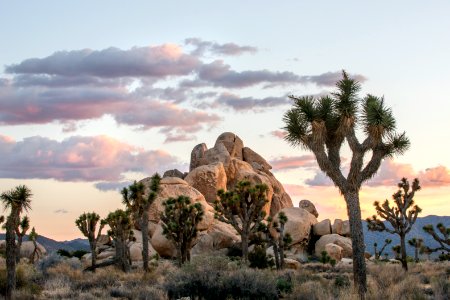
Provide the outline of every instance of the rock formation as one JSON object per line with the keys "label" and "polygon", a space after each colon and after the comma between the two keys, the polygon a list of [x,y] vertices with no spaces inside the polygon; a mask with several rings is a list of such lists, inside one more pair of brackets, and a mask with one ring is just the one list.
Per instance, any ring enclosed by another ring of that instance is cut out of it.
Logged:
{"label": "rock formation", "polygon": [[[351,240],[343,236],[349,236],[348,221],[335,220],[333,226],[328,218],[318,223],[317,219],[319,215],[313,203],[308,200],[301,200],[298,207],[294,207],[290,197],[285,191],[282,185],[270,171],[272,167],[263,157],[249,147],[245,147],[243,141],[236,135],[227,131],[218,137],[213,148],[209,148],[203,143],[196,146],[192,149],[189,173],[183,173],[176,169],[166,171],[161,181],[160,190],[157,197],[149,209],[149,234],[150,238],[149,257],[157,253],[163,257],[170,258],[176,256],[176,251],[171,241],[167,240],[163,234],[160,216],[164,209],[163,202],[169,198],[184,195],[189,197],[193,203],[197,202],[201,204],[205,212],[202,222],[198,225],[199,232],[191,253],[195,255],[203,254],[226,249],[240,242],[240,237],[232,226],[214,219],[214,202],[217,198],[217,191],[221,189],[226,190],[233,189],[238,181],[247,180],[254,184],[266,184],[268,188],[266,196],[268,203],[263,209],[268,216],[272,216],[276,221],[278,212],[283,211],[288,218],[285,228],[285,233],[289,233],[292,238],[291,250],[286,252],[287,258],[297,260],[307,257],[307,248],[311,249],[320,255],[320,251],[328,251],[329,255],[338,261],[343,257],[351,256]],[[137,223],[134,234],[136,241],[129,243],[131,258],[134,262],[142,260],[142,242],[140,229]],[[100,243],[98,260],[109,259],[114,255],[111,242],[106,236]],[[145,194],[149,193],[150,178],[145,178],[140,181],[146,186]],[[298,268],[297,263],[293,262],[288,264],[290,268]]]}

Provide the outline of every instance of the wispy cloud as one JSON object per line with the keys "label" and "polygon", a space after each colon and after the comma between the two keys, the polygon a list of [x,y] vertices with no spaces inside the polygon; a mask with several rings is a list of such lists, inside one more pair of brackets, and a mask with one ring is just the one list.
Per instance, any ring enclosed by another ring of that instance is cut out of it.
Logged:
{"label": "wispy cloud", "polygon": [[191,45],[196,48],[190,53],[197,56],[201,56],[205,54],[205,52],[212,54],[219,55],[234,56],[238,56],[247,53],[254,54],[259,50],[255,47],[251,46],[242,46],[232,42],[221,44],[216,42],[210,41],[206,41],[199,38],[188,38],[184,41],[186,45]]}
{"label": "wispy cloud", "polygon": [[54,211],[54,213],[59,214],[66,214],[69,212],[65,209],[58,209]]}
{"label": "wispy cloud", "polygon": [[294,169],[303,167],[303,168],[307,167],[309,168],[317,166],[316,160],[315,159],[313,155],[304,155],[300,156],[283,156],[270,160],[270,164],[271,164],[274,170],[279,171]]}
{"label": "wispy cloud", "polygon": [[77,136],[71,137],[60,142],[39,136],[35,136],[17,142],[7,137],[0,138],[0,156],[4,159],[0,160],[0,178],[10,178],[25,179],[39,178],[43,179],[52,178],[63,181],[104,181],[113,182],[123,180],[125,172],[142,172],[150,174],[155,172],[178,167],[180,164],[176,158],[161,150],[147,150],[127,144],[106,136],[85,137]]}

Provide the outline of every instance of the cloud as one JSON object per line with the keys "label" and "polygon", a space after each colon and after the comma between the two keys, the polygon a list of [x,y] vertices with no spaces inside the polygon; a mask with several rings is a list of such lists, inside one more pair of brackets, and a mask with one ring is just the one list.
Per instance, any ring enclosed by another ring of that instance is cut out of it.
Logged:
{"label": "cloud", "polygon": [[[302,76],[302,81],[305,83],[313,83],[319,86],[335,86],[336,82],[342,79],[342,72],[340,71],[337,71],[333,72],[328,72],[318,75],[306,76]],[[358,74],[352,74],[349,76],[360,82],[364,82],[368,79],[362,75]]]}
{"label": "cloud", "polygon": [[17,74],[37,74],[58,75],[70,77],[75,76],[93,76],[106,78],[121,77],[163,77],[173,75],[179,76],[189,74],[199,66],[200,62],[197,57],[184,53],[180,46],[172,44],[163,44],[163,45],[143,47],[135,47],[128,50],[123,50],[112,47],[102,50],[94,50],[88,49],[68,51],[60,51],[44,58],[35,58],[27,59],[18,64],[9,65],[5,69],[6,73]]}
{"label": "cloud", "polygon": [[127,187],[132,184],[132,181],[120,181],[118,182],[99,182],[94,185],[98,190],[103,191],[119,191],[123,189],[125,187]]}
{"label": "cloud", "polygon": [[65,209],[57,209],[59,210],[55,210],[54,213],[59,214],[66,214],[69,212]]}
{"label": "cloud", "polygon": [[249,71],[244,71],[240,72],[232,70],[230,65],[226,64],[221,60],[216,60],[208,64],[201,65],[198,70],[198,77],[204,84],[208,85],[210,84],[216,87],[233,88],[243,88],[262,83],[280,84],[283,85],[291,83],[296,83],[300,81],[300,77],[294,73],[285,71],[283,72],[265,70]]}
{"label": "cloud", "polygon": [[0,140],[0,178],[29,179],[37,178],[44,179],[51,178],[62,181],[118,181],[123,179],[126,172],[135,172],[152,173],[174,168],[180,165],[176,158],[161,150],[147,150],[127,144],[106,136],[100,136],[88,137],[76,136],[66,139],[61,142],[38,136],[27,138],[21,141],[16,141],[3,136]]}
{"label": "cloud", "polygon": [[[422,187],[425,188],[428,186],[437,187],[446,186],[450,186],[450,170],[444,166],[439,166],[430,168],[417,172],[413,170],[412,164],[398,163],[391,159],[385,159],[381,164],[379,170],[373,178],[363,184],[372,187],[389,186],[396,187],[400,180],[404,177],[411,181],[415,178],[419,179]],[[316,172],[313,178],[305,180],[305,183],[311,186],[332,186],[333,182],[320,170]]]}
{"label": "cloud", "polygon": [[[19,89],[9,86],[0,89],[0,124],[14,125],[21,124],[42,124],[57,121],[67,124],[82,120],[96,119],[108,114],[112,116],[118,123],[135,126],[145,129],[157,127],[194,128],[203,129],[198,125],[210,126],[217,123],[222,119],[217,115],[183,108],[173,103],[150,98],[141,98],[122,87],[111,88],[82,86],[84,87],[48,88],[26,87]],[[75,129],[74,124],[65,127],[65,131]]]}
{"label": "cloud", "polygon": [[195,49],[190,53],[196,56],[202,56],[205,52],[209,52],[209,53],[218,55],[237,56],[247,53],[254,54],[259,50],[255,47],[249,46],[241,46],[234,43],[230,43],[220,44],[215,42],[209,41],[205,41],[199,38],[189,38],[184,41],[186,45],[190,45],[195,46]]}
{"label": "cloud", "polygon": [[213,105],[219,105],[229,107],[236,111],[258,110],[259,109],[269,108],[286,105],[291,103],[291,100],[287,97],[268,97],[260,99],[255,98],[251,97],[241,97],[237,95],[229,93],[222,93],[215,101]]}
{"label": "cloud", "polygon": [[270,134],[275,137],[282,139],[286,136],[287,132],[282,130],[273,130],[275,131],[271,131]]}
{"label": "cloud", "polygon": [[301,156],[282,156],[271,160],[270,163],[272,166],[274,170],[280,171],[294,169],[302,167],[313,167],[317,166],[316,160],[315,159],[313,155],[305,155]]}

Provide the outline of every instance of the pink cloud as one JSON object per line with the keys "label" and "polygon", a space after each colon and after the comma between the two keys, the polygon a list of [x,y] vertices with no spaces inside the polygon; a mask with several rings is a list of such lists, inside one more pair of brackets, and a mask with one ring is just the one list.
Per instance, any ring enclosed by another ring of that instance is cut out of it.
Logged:
{"label": "pink cloud", "polygon": [[316,166],[316,161],[314,156],[312,155],[305,155],[301,156],[282,156],[271,160],[270,163],[273,167],[273,169],[279,171],[298,168],[305,167],[312,167]]}
{"label": "pink cloud", "polygon": [[275,131],[271,131],[270,134],[275,137],[282,139],[286,136],[287,132],[282,130],[273,130]]}
{"label": "pink cloud", "polygon": [[173,168],[180,165],[176,158],[161,150],[147,150],[127,144],[106,136],[85,137],[77,136],[71,137],[60,142],[39,136],[35,136],[16,142],[4,137],[0,137],[0,156],[4,159],[0,160],[0,178],[52,178],[63,181],[115,181],[122,180],[124,172],[143,172],[148,174]]}

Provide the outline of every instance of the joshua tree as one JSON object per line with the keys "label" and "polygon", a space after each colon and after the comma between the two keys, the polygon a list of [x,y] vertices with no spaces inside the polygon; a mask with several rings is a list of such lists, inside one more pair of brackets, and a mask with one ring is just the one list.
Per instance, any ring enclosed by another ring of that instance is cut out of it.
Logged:
{"label": "joshua tree", "polygon": [[[87,237],[90,245],[91,255],[91,263],[92,269],[95,273],[96,261],[96,256],[97,242],[100,236],[103,229],[106,224],[104,220],[100,220],[100,217],[97,213],[93,212],[91,213],[83,213],[75,222],[76,225],[85,237]],[[100,223],[97,232],[97,225],[100,221]]]}
{"label": "joshua tree", "polygon": [[372,231],[386,232],[399,235],[400,239],[401,254],[400,258],[402,266],[405,270],[408,270],[406,248],[406,235],[411,229],[417,218],[417,215],[421,212],[421,208],[414,204],[414,197],[417,190],[418,192],[421,188],[417,177],[413,182],[411,187],[406,178],[402,178],[401,182],[398,185],[399,190],[392,196],[395,206],[390,207],[389,201],[387,199],[381,206],[378,201],[374,202],[376,213],[383,219],[389,222],[392,228],[387,227],[384,222],[378,219],[376,215],[367,219],[368,225],[368,229]]}
{"label": "joshua tree", "polygon": [[244,261],[248,261],[248,249],[250,236],[259,230],[261,221],[265,218],[265,213],[262,209],[267,202],[266,197],[267,185],[258,185],[252,186],[249,181],[242,181],[237,183],[235,190],[224,192],[226,191],[220,190],[218,192],[219,200],[216,200],[215,205],[215,218],[221,221],[232,225],[241,237],[241,242],[242,254]]}
{"label": "joshua tree", "polygon": [[31,200],[32,194],[30,189],[24,185],[20,185],[10,191],[4,192],[0,195],[0,198],[3,203],[5,209],[10,209],[10,213],[6,222],[6,255],[7,277],[7,281],[5,295],[5,299],[11,299],[13,290],[15,289],[16,277],[16,254],[19,249],[17,249],[15,234],[16,236],[16,229],[19,225],[20,221],[20,215],[24,210],[27,211],[31,208]]}
{"label": "joshua tree", "polygon": [[268,225],[261,223],[259,231],[265,234],[265,242],[272,246],[274,252],[276,268],[279,269],[284,269],[284,250],[288,249],[290,244],[292,241],[290,234],[284,234],[284,228],[286,223],[288,219],[284,212],[278,212],[278,222],[273,221],[271,217],[268,218]]}
{"label": "joshua tree", "polygon": [[41,254],[37,244],[37,239],[38,235],[36,232],[34,227],[33,227],[29,235],[29,240],[33,242],[34,248],[33,252],[31,256],[31,263],[33,263],[39,258]]}
{"label": "joshua tree", "polygon": [[161,215],[161,219],[163,222],[163,233],[166,237],[168,239],[172,241],[177,249],[177,258],[180,266],[185,262],[190,260],[190,251],[193,245],[192,244],[197,235],[197,226],[202,219],[204,214],[202,205],[199,202],[192,204],[190,198],[185,196],[180,196],[177,198],[169,198],[163,203],[164,207],[164,211]]}
{"label": "joshua tree", "polygon": [[23,238],[30,227],[30,222],[28,216],[24,216],[16,228],[17,242],[16,261],[16,263],[19,263],[20,259],[20,251],[23,240]]}
{"label": "joshua tree", "polygon": [[438,223],[436,227],[438,231],[438,233],[435,229],[431,224],[424,226],[423,229],[426,233],[430,234],[433,238],[433,239],[439,243],[439,246],[435,248],[431,248],[427,247],[425,251],[430,253],[438,251],[442,251],[442,257],[446,257],[450,256],[450,227],[445,227],[442,223]]}
{"label": "joshua tree", "polygon": [[[336,83],[337,91],[330,96],[324,96],[317,99],[308,96],[299,98],[291,96],[294,101],[293,107],[285,113],[284,120],[286,133],[285,140],[294,146],[300,146],[305,149],[313,152],[320,168],[336,185],[346,201],[350,224],[353,253],[353,263],[354,281],[358,289],[360,297],[364,299],[367,288],[366,278],[365,249],[359,199],[359,191],[363,183],[374,176],[384,158],[403,153],[409,146],[409,141],[404,134],[395,134],[396,123],[390,108],[385,106],[383,97],[368,95],[361,101],[357,96],[361,86],[356,80],[352,79],[343,70],[343,78]],[[352,154],[349,173],[346,178],[342,172],[340,151],[345,139],[348,143]],[[358,141],[356,130],[358,124],[364,131],[366,137],[362,143]],[[364,165],[365,154],[371,155],[370,160]]]}
{"label": "joshua tree", "polygon": [[108,235],[113,239],[116,253],[115,258],[115,265],[123,271],[127,273],[130,269],[130,255],[128,246],[128,242],[134,240],[133,233],[133,224],[129,212],[119,209],[110,213],[105,220],[109,226]]}
{"label": "joshua tree", "polygon": [[148,196],[145,196],[145,187],[143,183],[139,182],[140,183],[135,182],[127,188],[122,189],[123,202],[132,213],[133,219],[139,223],[142,235],[143,247],[142,249],[143,265],[144,272],[148,272],[149,260],[148,256],[149,250],[148,246],[149,240],[148,228],[149,218],[149,213],[148,215],[149,208],[156,198],[159,188],[161,178],[159,174],[157,173],[151,177],[150,190]]}
{"label": "joshua tree", "polygon": [[423,239],[419,238],[413,238],[409,240],[408,241],[409,245],[415,248],[415,262],[419,262],[419,251],[423,246]]}
{"label": "joshua tree", "polygon": [[327,251],[323,251],[321,252],[321,256],[318,260],[324,264],[330,263],[330,264],[333,268],[336,264],[336,260],[331,258],[328,254],[328,252]]}
{"label": "joshua tree", "polygon": [[391,244],[392,242],[392,240],[390,239],[386,239],[383,246],[382,247],[378,253],[377,250],[377,243],[374,243],[374,252],[375,250],[374,256],[375,254],[375,259],[377,259],[377,260],[382,256],[385,249],[387,245]]}

